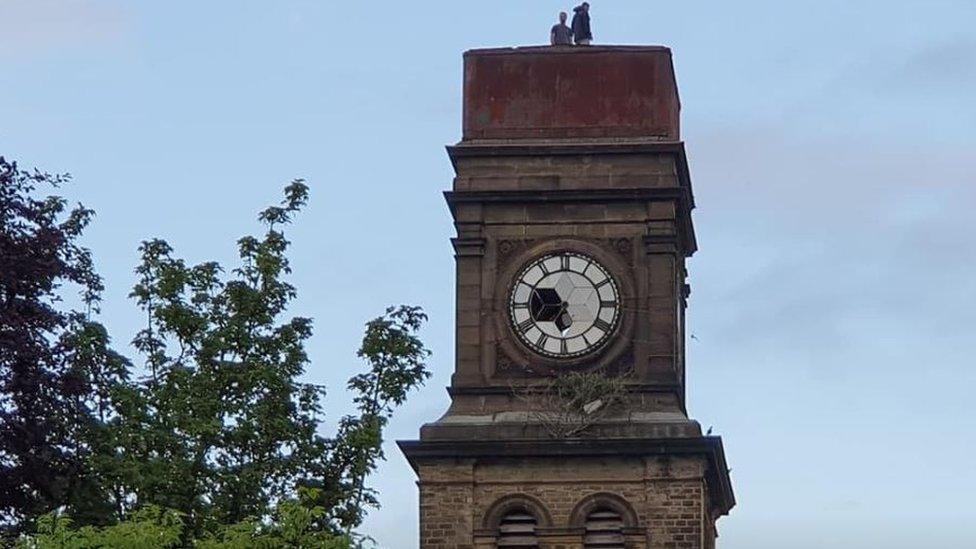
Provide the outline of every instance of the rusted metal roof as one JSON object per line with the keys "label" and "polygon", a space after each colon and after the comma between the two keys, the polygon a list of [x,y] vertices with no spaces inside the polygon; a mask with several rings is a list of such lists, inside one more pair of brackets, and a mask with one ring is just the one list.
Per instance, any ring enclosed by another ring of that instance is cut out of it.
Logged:
{"label": "rusted metal roof", "polygon": [[670,49],[658,46],[563,46],[472,50],[465,53],[463,140],[500,139],[631,138],[647,138],[665,141],[680,141],[679,120],[680,107]]}

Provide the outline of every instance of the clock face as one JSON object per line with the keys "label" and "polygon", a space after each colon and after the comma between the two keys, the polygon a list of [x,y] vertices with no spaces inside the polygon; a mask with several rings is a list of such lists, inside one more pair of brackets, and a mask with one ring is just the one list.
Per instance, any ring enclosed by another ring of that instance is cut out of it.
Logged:
{"label": "clock face", "polygon": [[544,256],[533,261],[518,274],[511,291],[509,306],[511,326],[524,344],[534,351],[547,357],[562,358],[576,357],[597,349],[604,344],[616,328],[620,315],[620,306],[617,285],[606,269],[593,259],[578,253],[563,252]]}

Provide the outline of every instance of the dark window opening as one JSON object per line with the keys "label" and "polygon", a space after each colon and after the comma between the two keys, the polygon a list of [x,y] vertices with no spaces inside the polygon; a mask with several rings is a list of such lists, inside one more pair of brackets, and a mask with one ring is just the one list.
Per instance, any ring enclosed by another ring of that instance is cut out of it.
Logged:
{"label": "dark window opening", "polygon": [[535,532],[537,524],[537,520],[534,516],[523,509],[517,509],[509,512],[503,516],[499,524],[498,547],[537,547],[538,544]]}
{"label": "dark window opening", "polygon": [[598,509],[587,516],[585,524],[585,532],[584,547],[588,549],[592,548],[609,549],[625,549],[625,541],[623,533],[624,524],[622,516],[618,512],[608,509]]}

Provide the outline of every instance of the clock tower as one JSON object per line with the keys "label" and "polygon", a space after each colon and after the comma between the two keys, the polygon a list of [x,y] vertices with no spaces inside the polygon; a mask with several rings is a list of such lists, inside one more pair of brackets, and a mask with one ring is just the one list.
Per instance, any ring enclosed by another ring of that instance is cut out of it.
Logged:
{"label": "clock tower", "polygon": [[716,521],[735,505],[721,438],[703,435],[699,423],[689,418],[685,403],[685,310],[690,292],[685,261],[697,250],[691,214],[694,201],[684,146],[679,133],[680,105],[669,48],[594,46],[471,50],[464,54],[463,137],[447,150],[456,173],[452,190],[445,193],[456,227],[456,361],[450,388],[451,406],[441,418],[422,427],[419,440],[398,443],[419,477],[421,549],[518,547],[567,548],[714,548],[717,535]]}

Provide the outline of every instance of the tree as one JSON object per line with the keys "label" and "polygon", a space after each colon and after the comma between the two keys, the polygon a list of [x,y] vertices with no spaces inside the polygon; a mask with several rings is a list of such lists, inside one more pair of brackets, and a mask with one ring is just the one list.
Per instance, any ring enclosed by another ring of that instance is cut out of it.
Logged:
{"label": "tree", "polygon": [[[426,318],[419,308],[403,306],[388,309],[384,315],[369,322],[358,355],[369,363],[369,370],[350,379],[349,386],[357,393],[360,415],[343,417],[338,435],[325,443],[329,450],[323,457],[323,476],[315,478],[306,474],[286,498],[268,504],[268,515],[248,516],[236,522],[203,519],[204,529],[193,526],[193,519],[184,512],[143,500],[129,498],[131,508],[118,523],[99,527],[76,524],[68,514],[51,513],[41,518],[37,533],[19,540],[20,549],[99,549],[105,547],[192,547],[200,549],[244,549],[254,547],[268,548],[343,549],[361,545],[367,539],[352,530],[361,523],[367,506],[378,505],[376,492],[365,485],[365,480],[382,458],[382,430],[396,406],[404,401],[408,392],[429,376],[423,361],[429,354],[416,334]],[[189,484],[198,484],[198,479],[184,478]],[[138,473],[133,478],[142,479],[146,473]],[[130,463],[125,468],[138,468],[138,464]],[[151,464],[146,465],[152,471],[159,471]]]}
{"label": "tree", "polygon": [[[7,529],[29,528],[33,518],[65,504],[81,515],[95,514],[104,501],[85,465],[91,450],[85,439],[96,422],[92,407],[105,393],[104,388],[125,373],[120,357],[109,350],[106,331],[88,318],[97,308],[103,284],[93,269],[90,251],[78,243],[94,212],[79,205],[69,210],[65,200],[57,196],[37,197],[38,186],[55,188],[69,180],[69,176],[22,170],[14,163],[0,157],[0,525]],[[65,286],[75,286],[79,291],[81,311],[63,307]]]}
{"label": "tree", "polygon": [[[2,311],[4,415],[0,464],[13,475],[0,479],[9,520],[22,531],[35,531],[20,538],[21,547],[100,547],[113,545],[226,549],[241,547],[347,547],[364,539],[354,531],[378,496],[365,480],[383,458],[381,433],[396,407],[429,376],[425,363],[429,353],[417,335],[427,318],[418,307],[395,306],[368,323],[359,353],[368,370],[349,379],[359,413],[342,418],[337,434],[330,439],[319,433],[323,387],[301,381],[308,361],[304,344],[312,334],[311,319],[286,315],[297,290],[287,282],[289,243],[282,230],[308,201],[308,187],[299,179],[286,186],[284,202],[260,212],[259,219],[267,228],[260,237],[246,236],[238,241],[240,264],[229,272],[215,262],[187,265],[164,240],[143,241],[133,297],[148,321],[132,343],[146,360],[141,371],[112,349],[106,330],[87,316],[97,308],[101,282],[91,267],[91,254],[74,241],[93,214],[80,207],[56,223],[65,207],[62,199],[33,200],[28,197],[38,182],[60,183],[65,177],[20,173],[13,164],[4,164]],[[62,281],[80,284],[85,312],[59,312],[54,308]],[[26,431],[31,446],[15,438]]]}
{"label": "tree", "polygon": [[150,240],[141,245],[142,261],[136,271],[141,280],[131,293],[147,316],[147,326],[135,337],[134,346],[146,356],[146,375],[123,391],[116,391],[112,406],[118,414],[109,422],[116,438],[110,446],[122,450],[100,468],[100,477],[111,481],[119,521],[132,511],[151,504],[180,512],[194,538],[222,531],[223,526],[278,516],[301,487],[314,489],[316,513],[314,519],[318,531],[349,535],[364,515],[363,506],[377,504],[373,493],[365,485],[365,478],[382,457],[382,428],[394,408],[429,375],[423,363],[429,353],[415,334],[427,318],[418,308],[401,306],[368,323],[360,354],[371,370],[350,380],[361,414],[342,419],[339,435],[329,440],[318,432],[323,387],[299,381],[309,360],[303,346],[312,333],[311,319],[285,316],[296,289],[283,279],[291,271],[286,253],[290,244],[279,227],[288,224],[307,201],[308,187],[299,179],[286,186],[283,204],[264,210],[258,218],[268,227],[261,238],[247,236],[237,241],[241,264],[226,277],[224,269],[213,261],[192,266],[174,257],[172,248],[162,240]]}
{"label": "tree", "polygon": [[170,549],[182,546],[184,525],[179,513],[153,506],[148,506],[133,513],[128,521],[104,527],[79,526],[67,515],[60,513],[49,513],[38,520],[37,531],[34,535],[21,537],[17,544],[18,549],[91,549],[114,548],[139,548]]}
{"label": "tree", "polygon": [[325,509],[311,502],[316,496],[313,490],[307,490],[296,500],[285,501],[278,505],[271,521],[248,520],[224,527],[199,539],[187,538],[187,523],[179,512],[150,505],[133,512],[127,520],[113,525],[100,527],[77,526],[70,517],[60,514],[50,514],[40,518],[36,535],[22,537],[17,543],[18,549],[94,549],[119,548],[176,549],[189,546],[198,549],[250,549],[256,547],[266,549],[347,549],[352,546],[352,539],[316,527],[317,520],[325,515]]}
{"label": "tree", "polygon": [[427,318],[419,307],[401,306],[387,309],[385,315],[369,322],[357,356],[366,360],[370,366],[369,371],[355,376],[349,380],[348,387],[357,393],[355,399],[360,415],[341,418],[338,435],[333,442],[327,473],[323,478],[328,482],[322,492],[323,504],[332,511],[331,516],[349,535],[361,522],[368,507],[378,506],[376,492],[365,484],[365,479],[384,457],[382,449],[382,432],[395,407],[403,403],[409,391],[422,383],[430,375],[424,364],[429,353],[416,334]]}
{"label": "tree", "polygon": [[269,227],[262,239],[248,236],[237,242],[242,262],[225,281],[222,267],[212,262],[191,266],[173,256],[171,246],[159,239],[142,243],[142,261],[136,270],[141,280],[131,293],[147,316],[147,325],[134,339],[134,346],[145,355],[147,375],[115,400],[119,415],[112,420],[121,456],[104,474],[119,486],[116,504],[120,520],[130,511],[150,503],[182,512],[198,534],[208,528],[208,523],[227,524],[270,514],[270,504],[285,497],[304,476],[320,470],[328,445],[316,432],[321,388],[297,381],[308,361],[303,344],[311,334],[311,320],[303,318],[280,319],[296,291],[281,278],[290,271],[285,253],[289,243],[276,226],[288,223],[307,199],[307,188],[300,180],[287,187],[285,205],[266,209],[259,217]]}

